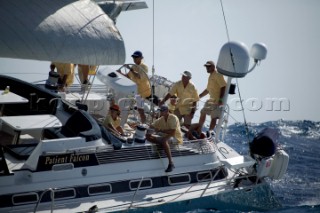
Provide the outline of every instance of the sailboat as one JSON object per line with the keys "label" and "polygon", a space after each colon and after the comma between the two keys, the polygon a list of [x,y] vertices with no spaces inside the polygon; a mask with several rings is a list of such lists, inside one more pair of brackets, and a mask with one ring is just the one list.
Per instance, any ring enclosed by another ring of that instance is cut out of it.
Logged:
{"label": "sailboat", "polygon": [[[16,78],[0,75],[1,132],[0,169],[0,212],[118,212],[125,211],[140,212],[153,211],[172,212],[172,209],[180,212],[198,208],[219,210],[232,209],[244,211],[277,209],[281,206],[271,190],[268,179],[281,179],[285,174],[288,164],[289,157],[285,151],[276,145],[276,131],[267,129],[256,136],[250,144],[250,154],[242,155],[223,141],[226,130],[228,92],[224,98],[224,109],[215,135],[209,134],[204,138],[193,140],[184,137],[183,144],[173,144],[171,150],[176,168],[171,172],[165,172],[165,168],[168,163],[164,150],[146,140],[147,125],[124,125],[125,136],[106,134],[101,124],[110,106],[110,100],[118,100],[124,98],[131,100],[136,91],[136,84],[113,70],[100,70],[93,76],[99,78],[103,85],[90,85],[86,88],[74,85],[64,92],[57,92],[52,79],[41,85],[29,83]],[[1,35],[0,50],[1,57],[30,59],[80,64],[98,64],[102,65],[123,64],[125,57],[124,42],[115,25],[116,18],[122,10],[145,8],[145,2],[111,1],[98,1],[80,0],[45,1],[33,0],[23,6],[16,0],[0,2],[2,24],[6,25],[8,30]],[[254,44],[250,52],[255,64],[249,69],[250,54],[245,44],[238,42],[227,42],[221,49],[217,66],[218,71],[228,78],[227,92],[233,78],[244,78],[267,54],[266,46],[262,44]],[[149,80],[155,88],[155,94],[162,97],[174,83],[163,76],[152,75]],[[129,122],[138,122],[133,101],[126,119]],[[146,110],[151,119],[157,108],[153,106]],[[74,53],[74,45],[80,46],[79,51]],[[29,15],[29,19],[19,18],[25,14]],[[24,30],[15,31],[18,26]],[[125,69],[122,65],[119,69]]]}

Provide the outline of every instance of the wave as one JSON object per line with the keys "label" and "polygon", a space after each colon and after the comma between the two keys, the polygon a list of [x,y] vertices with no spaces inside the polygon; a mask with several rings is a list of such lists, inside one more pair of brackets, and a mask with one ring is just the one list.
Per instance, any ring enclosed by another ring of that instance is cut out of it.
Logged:
{"label": "wave", "polygon": [[320,148],[320,122],[307,120],[297,120],[293,121],[289,120],[279,120],[275,121],[269,121],[261,123],[250,123],[246,125],[243,123],[237,123],[233,124],[228,127],[228,133],[226,137],[226,143],[228,143],[242,154],[248,154],[249,149],[248,144],[254,137],[258,133],[265,128],[269,127],[279,131],[279,137],[276,143],[280,146],[290,155],[289,164],[287,172],[283,179],[270,182],[276,197],[278,197],[284,207],[283,209],[271,212],[320,212],[320,158],[318,157]]}
{"label": "wave", "polygon": [[[313,139],[320,139],[320,122],[316,121],[304,120],[298,120],[294,121],[288,120],[284,120],[280,119],[282,120],[273,121],[269,121],[261,123],[248,123],[247,125],[249,130],[249,134],[250,136],[254,136],[257,132],[259,132],[263,129],[268,127],[278,129],[283,137],[290,137],[299,136],[308,138]],[[246,127],[244,123],[236,123],[229,126],[229,133],[235,133],[233,132],[242,133],[240,134],[246,133]]]}

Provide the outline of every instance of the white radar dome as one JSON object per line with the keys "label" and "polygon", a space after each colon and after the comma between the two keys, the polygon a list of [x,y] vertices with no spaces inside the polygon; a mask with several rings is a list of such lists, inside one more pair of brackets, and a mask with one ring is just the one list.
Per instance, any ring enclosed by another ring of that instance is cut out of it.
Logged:
{"label": "white radar dome", "polygon": [[221,48],[217,64],[217,68],[218,72],[224,75],[231,77],[240,78],[245,76],[249,71],[248,72],[250,58],[249,56],[249,52],[247,47],[244,43],[238,42],[229,42],[225,44]]}
{"label": "white radar dome", "polygon": [[267,53],[267,48],[265,44],[261,43],[256,43],[252,46],[250,54],[252,58],[256,59],[254,60],[260,60],[258,61],[266,59]]}

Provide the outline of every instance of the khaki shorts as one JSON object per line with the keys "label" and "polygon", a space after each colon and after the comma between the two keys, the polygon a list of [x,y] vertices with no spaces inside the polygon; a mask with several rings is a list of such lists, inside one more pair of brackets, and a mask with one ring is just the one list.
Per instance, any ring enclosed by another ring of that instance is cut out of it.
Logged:
{"label": "khaki shorts", "polygon": [[213,118],[219,118],[220,115],[222,110],[220,106],[218,104],[214,103],[211,101],[207,101],[201,111],[201,113],[205,113],[206,115],[210,115],[212,119]]}
{"label": "khaki shorts", "polygon": [[[155,134],[151,134],[152,139],[153,137],[154,142],[158,144],[163,144],[161,143],[165,142],[165,140],[166,134],[159,132]],[[168,140],[168,142],[173,143],[178,143],[178,140],[174,137],[170,137]]]}
{"label": "khaki shorts", "polygon": [[174,114],[178,117],[179,121],[181,122],[182,117],[184,119],[183,124],[186,125],[191,125],[191,122],[193,118],[193,114],[189,114],[181,115],[179,108],[178,108],[174,110]]}

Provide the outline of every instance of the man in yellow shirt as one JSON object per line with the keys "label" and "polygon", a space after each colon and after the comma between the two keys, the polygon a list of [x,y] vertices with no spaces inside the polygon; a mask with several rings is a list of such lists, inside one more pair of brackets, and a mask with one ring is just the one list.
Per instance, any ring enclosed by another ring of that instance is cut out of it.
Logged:
{"label": "man in yellow shirt", "polygon": [[[154,121],[150,127],[154,129],[155,129],[156,135],[152,134],[147,134],[146,137],[149,142],[154,143],[160,145],[162,145],[169,161],[168,166],[165,172],[170,172],[174,169],[174,165],[169,144],[169,140],[172,136],[176,142],[180,144],[184,143],[183,142],[182,133],[181,133],[179,121],[177,117],[173,114],[169,113],[169,110],[167,105],[162,105],[160,108],[160,115],[161,117]],[[161,135],[160,137],[158,136]]]}
{"label": "man in yellow shirt", "polygon": [[213,61],[208,61],[203,65],[205,66],[207,71],[210,75],[209,75],[207,87],[199,96],[201,98],[209,94],[211,98],[207,100],[204,106],[201,111],[199,122],[199,123],[202,127],[205,121],[206,115],[210,115],[211,116],[211,120],[209,128],[209,131],[213,130],[215,127],[217,120],[221,114],[221,110],[220,106],[222,105],[226,86],[226,82],[222,74],[218,73],[216,69],[215,65]]}
{"label": "man in yellow shirt", "polygon": [[[128,73],[124,75],[130,79],[137,84],[137,93],[138,93],[135,97],[137,103],[137,107],[140,117],[141,123],[145,123],[146,121],[146,117],[144,113],[144,99],[149,98],[151,95],[151,88],[149,80],[147,73],[148,73],[148,66],[142,62],[143,56],[142,52],[140,51],[135,51],[132,55],[133,60],[135,64],[131,67],[128,66],[126,67],[130,69]],[[121,73],[120,69],[118,72]]]}
{"label": "man in yellow shirt", "polygon": [[119,116],[120,114],[120,108],[118,105],[114,104],[109,108],[109,112],[104,121],[103,126],[108,129],[117,134],[123,135],[125,133],[120,125],[121,120]]}
{"label": "man in yellow shirt", "polygon": [[60,78],[58,82],[60,85],[60,89],[64,91],[65,88],[73,84],[74,78],[74,64],[68,63],[64,63],[55,62],[51,63],[54,64],[57,69],[57,71],[60,76]]}
{"label": "man in yellow shirt", "polygon": [[184,119],[184,124],[188,129],[191,124],[196,108],[197,101],[199,101],[199,96],[197,91],[194,85],[190,80],[192,76],[192,74],[188,71],[184,71],[182,74],[182,79],[174,84],[169,92],[159,104],[160,106],[166,102],[171,96],[176,95],[178,99],[178,102],[175,109],[174,114],[180,119],[178,120]]}

